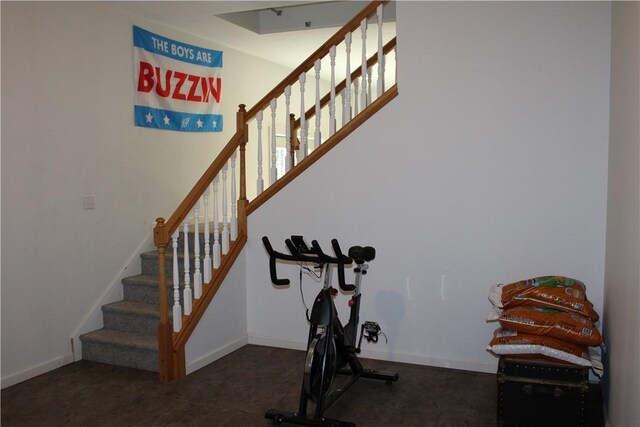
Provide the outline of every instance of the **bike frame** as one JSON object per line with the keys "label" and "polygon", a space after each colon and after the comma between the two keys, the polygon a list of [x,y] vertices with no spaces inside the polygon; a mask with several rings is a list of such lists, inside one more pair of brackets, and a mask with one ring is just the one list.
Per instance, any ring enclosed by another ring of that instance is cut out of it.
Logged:
{"label": "bike frame", "polygon": [[[357,356],[356,347],[361,297],[360,293],[362,276],[367,273],[368,265],[365,261],[375,258],[375,249],[368,247],[353,247],[356,265],[355,270],[355,282],[352,286],[344,281],[344,264],[351,264],[354,260],[343,255],[336,239],[332,240],[336,258],[325,255],[316,241],[312,242],[312,249],[307,247],[301,236],[293,236],[285,241],[291,255],[274,251],[266,235],[262,241],[270,257],[270,271],[272,283],[278,286],[290,284],[289,279],[278,279],[276,272],[276,260],[314,263],[322,266],[325,272],[323,288],[315,298],[309,319],[310,325],[307,346],[307,363],[313,366],[318,344],[323,337],[322,356],[318,366],[320,390],[316,399],[313,417],[308,417],[307,413],[309,400],[313,400],[313,391],[306,388],[314,386],[313,370],[305,371],[300,396],[298,413],[285,412],[273,409],[266,412],[265,417],[272,420],[277,424],[284,422],[306,426],[356,427],[353,423],[325,418],[322,414],[360,378],[368,378],[392,382],[397,381],[399,375],[364,369]],[[338,291],[332,285],[333,264],[337,266],[339,287],[346,292],[351,292],[349,321],[343,326],[339,319],[337,310],[333,300]],[[348,375],[348,381],[332,390],[333,376],[337,374]],[[335,346],[334,360],[328,360],[330,354],[331,346]],[[331,370],[331,364],[335,364],[335,371]]]}
{"label": "bike frame", "polygon": [[[325,279],[323,288],[316,297],[310,317],[310,326],[307,346],[308,350],[312,342],[320,333],[325,333],[322,366],[326,367],[330,344],[335,343],[337,355],[346,356],[344,360],[340,360],[336,363],[339,369],[337,373],[353,376],[344,386],[330,394],[325,402],[325,394],[321,392],[316,403],[315,417],[320,418],[325,410],[333,403],[349,388],[354,384],[363,372],[363,368],[355,353],[355,344],[357,340],[357,332],[359,320],[360,301],[361,297],[360,291],[361,277],[363,273],[363,269],[356,270],[356,288],[350,302],[350,313],[349,322],[343,326],[338,316],[333,297],[337,291],[332,286],[332,264],[325,264]],[[300,413],[306,413],[309,397],[304,386],[301,391],[300,404]],[[321,384],[325,383],[326,370],[323,368],[320,380]],[[345,364],[349,365],[350,370],[340,370]]]}

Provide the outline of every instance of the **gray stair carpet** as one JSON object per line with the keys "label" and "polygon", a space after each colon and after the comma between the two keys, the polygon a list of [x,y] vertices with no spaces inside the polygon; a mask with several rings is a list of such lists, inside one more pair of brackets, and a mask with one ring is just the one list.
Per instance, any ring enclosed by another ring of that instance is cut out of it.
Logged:
{"label": "gray stair carpet", "polygon": [[[124,300],[104,305],[102,309],[104,328],[79,336],[82,342],[82,358],[86,360],[158,372],[157,329],[159,321],[159,296],[157,251],[141,253],[141,274],[127,277],[122,280]],[[166,253],[167,300],[169,304],[169,315],[171,319],[174,292],[173,285],[173,249],[170,243]],[[181,233],[178,250],[178,268],[180,280],[179,287],[181,298],[184,284],[184,267],[183,238]],[[189,237],[190,255],[190,273],[193,274],[195,262],[193,255],[194,236],[191,232]],[[201,234],[201,265],[204,257],[204,242]],[[210,243],[214,243],[212,234]]]}

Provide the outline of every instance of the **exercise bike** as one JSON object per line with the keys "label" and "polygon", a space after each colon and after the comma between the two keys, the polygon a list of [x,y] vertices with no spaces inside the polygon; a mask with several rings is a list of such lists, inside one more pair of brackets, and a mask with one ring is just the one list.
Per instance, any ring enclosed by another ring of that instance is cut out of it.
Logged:
{"label": "exercise bike", "polygon": [[[324,286],[316,297],[308,319],[310,323],[305,364],[298,412],[288,412],[272,409],[266,412],[265,418],[272,420],[274,424],[288,423],[308,426],[355,427],[354,423],[327,418],[323,416],[326,409],[333,403],[360,378],[367,378],[381,380],[389,384],[398,380],[398,374],[381,372],[363,368],[358,356],[363,337],[376,343],[381,332],[379,325],[374,322],[365,322],[361,327],[360,341],[356,344],[361,296],[360,292],[362,277],[367,274],[368,263],[375,258],[375,249],[371,247],[354,246],[349,249],[348,256],[343,254],[337,240],[331,241],[335,257],[326,254],[315,239],[309,248],[302,236],[293,236],[285,241],[289,254],[274,251],[266,235],[262,240],[269,257],[270,274],[272,283],[277,286],[284,286],[290,283],[289,279],[277,278],[276,261],[288,261],[302,264],[311,264],[324,272]],[[343,326],[339,319],[333,299],[339,291],[331,286],[333,266],[337,267],[339,288],[343,291],[353,294],[349,301],[350,313],[349,321]],[[345,266],[355,263],[355,284],[348,284],[345,280]],[[349,377],[339,385],[333,384],[337,374]],[[315,408],[308,413],[308,402],[315,402]]]}

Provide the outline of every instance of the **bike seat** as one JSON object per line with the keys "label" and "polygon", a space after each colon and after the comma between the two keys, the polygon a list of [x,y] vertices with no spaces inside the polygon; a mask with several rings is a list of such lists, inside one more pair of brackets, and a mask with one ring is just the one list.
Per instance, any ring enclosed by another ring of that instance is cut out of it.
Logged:
{"label": "bike seat", "polygon": [[364,247],[358,246],[352,246],[348,252],[348,256],[354,260],[358,264],[363,264],[361,263],[372,261],[375,257],[375,248],[368,246]]}

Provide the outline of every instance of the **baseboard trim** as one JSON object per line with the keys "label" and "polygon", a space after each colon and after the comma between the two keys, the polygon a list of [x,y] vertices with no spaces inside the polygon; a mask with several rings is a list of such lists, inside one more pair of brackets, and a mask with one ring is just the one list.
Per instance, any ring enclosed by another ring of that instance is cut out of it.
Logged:
{"label": "baseboard trim", "polygon": [[[364,358],[428,366],[460,370],[495,374],[497,371],[497,358],[495,363],[466,361],[436,358],[422,355],[418,355],[403,353],[395,353],[380,351],[363,349],[361,355]],[[257,345],[298,350],[304,351],[307,348],[305,343],[273,337],[249,334],[248,339],[248,343]]]}
{"label": "baseboard trim", "polygon": [[3,389],[33,378],[68,364],[74,362],[74,358],[72,353],[66,354],[37,365],[16,373],[5,376],[0,381],[0,388]]}
{"label": "baseboard trim", "polygon": [[361,357],[372,359],[390,361],[443,368],[468,371],[485,373],[496,374],[498,361],[494,363],[468,361],[437,358],[421,355],[402,353],[394,353],[371,350],[362,350]]}
{"label": "baseboard trim", "polygon": [[284,348],[289,349],[304,351],[306,347],[305,343],[272,337],[257,335],[253,335],[249,334],[248,337],[248,344],[270,347]]}
{"label": "baseboard trim", "polygon": [[186,373],[188,375],[237,350],[248,344],[248,339],[246,335],[241,337],[214,350],[187,363],[186,368]]}

